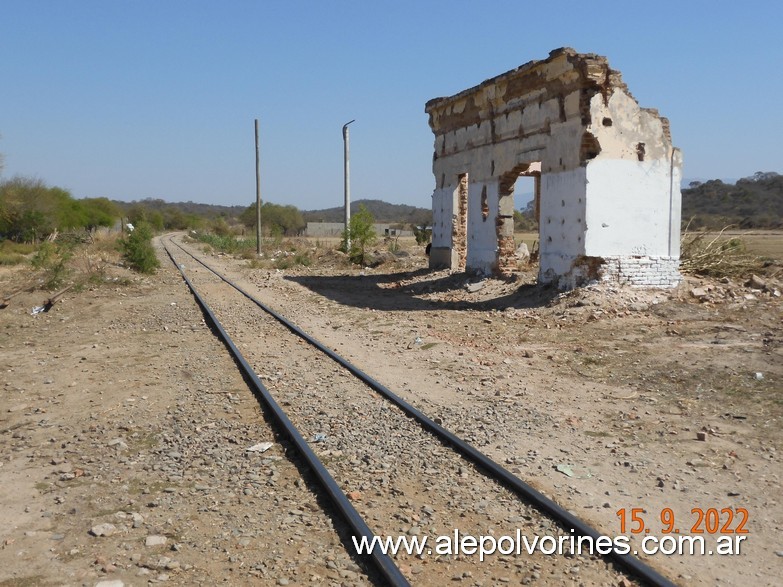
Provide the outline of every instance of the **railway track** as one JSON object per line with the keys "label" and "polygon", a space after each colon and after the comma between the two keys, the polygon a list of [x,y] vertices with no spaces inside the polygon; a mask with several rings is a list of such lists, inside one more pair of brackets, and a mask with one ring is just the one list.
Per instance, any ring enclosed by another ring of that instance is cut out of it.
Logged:
{"label": "railway track", "polygon": [[[392,558],[376,547],[369,557],[385,585],[440,584],[451,580],[472,583],[548,583],[617,584],[621,572],[652,586],[674,584],[631,554],[590,555],[578,556],[522,552],[494,553],[481,562],[478,554],[457,553],[455,543],[468,537],[492,536],[531,537],[552,536],[559,540],[587,536],[597,539],[600,533],[540,493],[336,353],[307,334],[171,238],[162,244],[211,322],[242,369],[264,407],[309,464],[323,490],[357,539],[379,537],[429,538],[429,548],[418,555],[399,552]],[[453,536],[448,546],[443,540],[434,547],[436,537]],[[301,377],[288,377],[289,366],[294,365]]]}

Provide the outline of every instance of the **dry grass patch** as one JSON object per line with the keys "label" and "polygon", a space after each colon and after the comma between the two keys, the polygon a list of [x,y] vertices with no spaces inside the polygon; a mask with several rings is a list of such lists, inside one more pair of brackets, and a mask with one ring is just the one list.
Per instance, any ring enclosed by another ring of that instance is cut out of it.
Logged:
{"label": "dry grass patch", "polygon": [[686,230],[682,237],[680,269],[685,273],[718,278],[723,277],[742,278],[761,271],[764,265],[762,258],[754,254],[748,252],[745,242],[737,236],[724,236],[725,229],[717,233],[710,233],[704,232],[690,233]]}

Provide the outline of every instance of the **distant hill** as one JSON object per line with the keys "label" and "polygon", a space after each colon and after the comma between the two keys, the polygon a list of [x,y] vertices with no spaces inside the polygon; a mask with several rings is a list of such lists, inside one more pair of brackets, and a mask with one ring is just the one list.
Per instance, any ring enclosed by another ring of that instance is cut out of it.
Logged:
{"label": "distant hill", "polygon": [[[392,204],[379,200],[364,199],[351,202],[351,213],[356,213],[363,204],[379,223],[389,223],[412,224],[420,225],[425,224],[429,225],[432,221],[432,213],[430,209],[401,204]],[[344,206],[319,210],[303,211],[302,214],[306,222],[340,222],[344,220]]]}
{"label": "distant hill", "polygon": [[735,225],[740,228],[783,228],[783,175],[773,172],[758,172],[752,176],[737,180],[736,184],[727,184],[720,180],[711,180],[704,182],[694,181],[690,183],[690,187],[682,190],[682,214],[683,226],[691,221],[691,228],[722,228],[728,225]]}
{"label": "distant hill", "polygon": [[[113,201],[125,215],[131,215],[133,210],[143,209],[148,213],[159,213],[168,228],[168,217],[197,217],[210,221],[220,218],[238,220],[249,206],[229,206],[188,202],[167,202],[161,199],[148,198],[138,201]],[[401,204],[392,204],[379,200],[364,199],[352,202],[351,207],[352,213],[357,212],[362,204],[372,213],[377,223],[429,225],[432,220],[432,213],[430,209]],[[301,212],[304,222],[343,222],[345,209],[341,206],[327,209],[306,211]]]}
{"label": "distant hill", "polygon": [[213,204],[207,204],[192,202],[192,201],[172,203],[159,199],[148,198],[138,201],[133,201],[129,202],[121,201],[114,201],[120,208],[126,212],[135,206],[142,206],[149,210],[153,210],[164,212],[176,209],[185,214],[197,216],[210,219],[220,217],[227,217],[229,218],[238,217],[248,206],[228,206]]}

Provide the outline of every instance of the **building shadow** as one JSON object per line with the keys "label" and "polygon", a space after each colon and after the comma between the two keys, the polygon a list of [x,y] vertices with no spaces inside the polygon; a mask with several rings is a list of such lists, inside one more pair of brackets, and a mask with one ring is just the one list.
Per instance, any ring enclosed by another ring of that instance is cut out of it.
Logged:
{"label": "building shadow", "polygon": [[[378,274],[330,276],[303,276],[289,275],[284,278],[303,286],[319,295],[346,306],[383,311],[487,310],[524,309],[545,306],[561,292],[553,286],[536,284],[535,279],[515,276],[506,281],[510,287],[503,287],[504,293],[495,297],[486,297],[496,279],[487,280],[487,289],[478,289],[476,293],[486,299],[472,301],[464,299],[468,287],[479,288],[482,278],[466,273],[459,273],[447,275],[427,269],[420,269],[415,271]],[[432,275],[431,279],[421,278],[428,274]],[[432,295],[438,299],[427,299]]]}

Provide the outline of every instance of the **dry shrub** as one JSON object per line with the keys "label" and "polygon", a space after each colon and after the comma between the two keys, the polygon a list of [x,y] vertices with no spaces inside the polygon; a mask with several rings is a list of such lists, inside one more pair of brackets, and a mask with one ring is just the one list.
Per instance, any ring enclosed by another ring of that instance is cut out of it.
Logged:
{"label": "dry shrub", "polygon": [[31,260],[32,267],[39,273],[44,289],[52,291],[62,287],[71,275],[72,273],[70,262],[73,256],[73,252],[76,245],[69,243],[56,244],[48,240],[41,243]]}
{"label": "dry shrub", "polygon": [[98,284],[109,280],[109,270],[112,266],[116,265],[119,259],[119,254],[115,252],[113,255],[107,252],[103,252],[97,251],[93,245],[79,248],[74,253],[71,263],[76,280],[81,283]]}
{"label": "dry shrub", "polygon": [[74,262],[77,267],[77,271],[90,277],[96,274],[104,275],[107,269],[111,266],[118,265],[121,259],[118,242],[120,238],[120,233],[104,231],[99,230],[93,234],[90,244],[77,250],[74,256]]}
{"label": "dry shrub", "polygon": [[71,233],[61,233],[55,242],[46,241],[36,246],[30,245],[34,250],[29,259],[25,258],[32,270],[27,277],[36,287],[51,291],[57,290],[67,286],[74,287],[78,290],[86,286],[93,286],[111,283],[115,284],[126,281],[112,276],[112,269],[118,266],[121,258],[118,248],[119,233],[97,232],[89,238],[73,238]]}
{"label": "dry shrub", "polygon": [[738,237],[723,237],[724,232],[730,227],[726,226],[718,234],[703,232],[691,233],[686,229],[683,235],[681,249],[681,259],[680,270],[685,273],[714,277],[729,277],[740,278],[760,271],[763,267],[763,262],[761,258],[748,252],[745,243]]}

